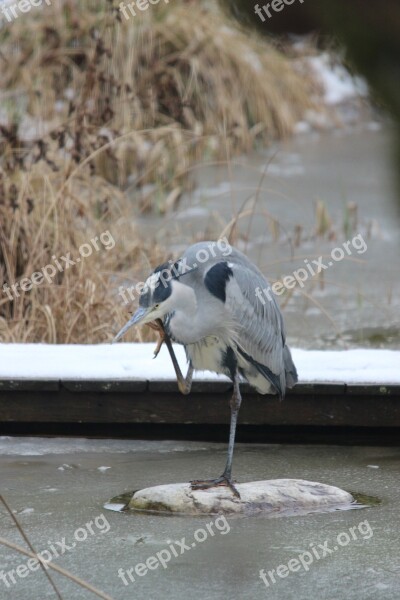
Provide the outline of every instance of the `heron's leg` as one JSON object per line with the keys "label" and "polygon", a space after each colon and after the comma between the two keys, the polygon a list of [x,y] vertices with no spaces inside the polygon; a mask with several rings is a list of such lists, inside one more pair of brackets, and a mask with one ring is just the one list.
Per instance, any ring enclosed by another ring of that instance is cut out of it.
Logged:
{"label": "heron's leg", "polygon": [[236,496],[240,498],[240,495],[233,482],[231,477],[232,469],[232,464],[236,430],[238,415],[241,403],[241,397],[239,385],[239,379],[236,372],[233,383],[234,387],[233,393],[230,404],[231,410],[230,432],[228,449],[227,462],[223,474],[219,478],[212,480],[195,480],[190,483],[193,490],[206,489],[212,487],[225,485],[229,487]]}
{"label": "heron's leg", "polygon": [[186,377],[184,377],[182,373],[178,362],[175,354],[173,348],[171,341],[169,337],[166,333],[160,320],[162,328],[164,332],[164,336],[163,340],[166,345],[168,350],[173,364],[177,379],[178,387],[181,393],[187,396],[190,392],[192,384],[193,371],[194,371],[192,364],[190,362]]}
{"label": "heron's leg", "polygon": [[240,390],[238,376],[236,372],[234,379],[234,388],[233,393],[230,404],[231,410],[230,432],[229,439],[228,452],[226,465],[222,476],[228,478],[226,479],[231,480],[232,464],[236,431],[238,415],[242,400]]}

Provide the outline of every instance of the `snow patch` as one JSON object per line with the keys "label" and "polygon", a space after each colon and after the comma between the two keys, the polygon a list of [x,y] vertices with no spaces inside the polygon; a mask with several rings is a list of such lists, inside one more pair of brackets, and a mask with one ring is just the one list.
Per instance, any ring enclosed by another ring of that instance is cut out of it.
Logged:
{"label": "snow patch", "polygon": [[333,62],[331,56],[327,53],[323,53],[317,56],[307,57],[307,61],[324,88],[324,97],[327,104],[331,105],[338,104],[348,99],[360,96],[364,97],[368,95],[368,87],[364,79],[358,76],[352,76],[348,70],[341,64]]}
{"label": "snow patch", "polygon": [[[157,359],[153,361],[154,344],[138,344],[120,343],[118,344],[73,345],[19,344],[0,344],[0,380],[86,380],[109,381],[164,381],[177,379],[167,349],[163,346]],[[340,351],[321,351],[293,349],[292,354],[298,370],[300,382],[307,383],[329,382],[355,384],[400,384],[400,351],[389,350],[359,349]],[[205,371],[195,373],[194,381],[228,381],[225,376]],[[178,360],[183,367],[186,362],[183,346],[173,345]]]}

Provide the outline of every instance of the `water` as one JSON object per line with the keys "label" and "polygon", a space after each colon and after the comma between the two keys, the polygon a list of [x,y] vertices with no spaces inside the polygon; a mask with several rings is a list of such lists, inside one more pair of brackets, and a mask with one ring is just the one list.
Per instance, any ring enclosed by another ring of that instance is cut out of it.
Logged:
{"label": "water", "polygon": [[[359,502],[371,504],[371,496],[381,499],[380,504],[362,509],[270,519],[261,517],[227,519],[228,526],[212,517],[189,517],[130,514],[105,510],[104,502],[121,492],[171,482],[218,475],[224,463],[226,445],[215,443],[161,441],[163,442],[65,439],[0,439],[1,492],[12,507],[35,548],[43,550],[63,539],[68,546],[75,542],[75,547],[56,559],[56,563],[104,591],[116,600],[160,600],[167,597],[183,600],[190,595],[211,600],[241,599],[304,600],[397,600],[400,596],[400,554],[398,524],[400,518],[399,485],[400,450],[395,448],[334,447],[237,444],[233,474],[241,481],[285,477],[302,478],[334,485],[369,496],[357,498]],[[10,592],[0,579],[0,598],[19,600],[43,600],[55,597],[45,577],[37,571],[17,580]],[[139,576],[132,571],[135,581],[131,583],[126,572],[147,560],[168,549],[172,557],[166,564]],[[55,579],[66,599],[82,600],[95,597],[56,574]],[[5,547],[0,547],[0,572],[14,569],[26,560]],[[24,546],[17,530],[4,510],[0,510],[1,536]],[[277,568],[302,555],[306,563],[313,548],[312,563],[282,577],[276,574]],[[260,569],[273,572],[275,583],[268,579],[269,587],[260,579]],[[75,534],[83,538],[86,524],[92,522],[93,533],[82,541],[76,541]],[[181,555],[179,543],[184,536],[187,548]],[[127,578],[128,585],[117,575],[120,568]],[[171,544],[178,551],[178,556],[172,555]],[[208,534],[207,524],[215,534]],[[321,546],[327,549],[324,557]]]}
{"label": "water", "polygon": [[[328,133],[301,136],[219,166],[198,165],[193,172],[194,192],[182,199],[178,211],[167,218],[147,215],[139,218],[140,229],[179,252],[198,235],[216,239],[235,213],[242,208],[254,212],[238,221],[239,240],[237,245],[249,255],[272,281],[287,275],[322,255],[327,269],[323,270],[323,281],[309,277],[302,288],[298,285],[278,298],[284,312],[290,344],[311,348],[382,347],[398,348],[400,344],[399,322],[400,306],[400,237],[394,174],[391,169],[390,127],[373,122]],[[316,236],[318,200],[326,207],[331,223],[324,236]],[[349,245],[350,255],[342,246],[360,234],[368,249],[359,244],[357,249]],[[343,260],[333,261],[329,255],[336,247],[346,252]],[[268,163],[266,177],[261,177]]]}

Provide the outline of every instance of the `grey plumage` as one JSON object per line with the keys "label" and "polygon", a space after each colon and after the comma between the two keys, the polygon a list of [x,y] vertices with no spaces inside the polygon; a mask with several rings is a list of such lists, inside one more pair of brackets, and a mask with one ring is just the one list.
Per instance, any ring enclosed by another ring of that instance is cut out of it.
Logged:
{"label": "grey plumage", "polygon": [[[237,493],[231,481],[231,465],[237,414],[240,404],[239,377],[246,380],[261,394],[277,394],[283,398],[287,387],[292,387],[297,381],[297,373],[285,337],[285,330],[282,315],[273,295],[263,296],[255,290],[268,290],[270,286],[262,273],[244,254],[225,243],[203,242],[190,246],[176,263],[168,263],[157,268],[147,280],[144,292],[140,298],[140,307],[131,320],[118,334],[117,340],[130,325],[162,319],[167,338],[184,345],[189,364],[188,380],[184,380],[172,355],[180,389],[186,393],[190,388],[192,370],[209,370],[227,375],[234,382],[234,400],[232,405],[230,445],[227,466],[222,477],[217,480],[218,484],[227,483]],[[173,348],[169,344],[170,354]]]}
{"label": "grey plumage", "polygon": [[[195,370],[209,370],[231,375],[228,368],[223,364],[223,359],[228,347],[232,347],[242,375],[261,393],[277,393],[283,397],[286,387],[294,384],[297,378],[290,352],[285,342],[285,332],[281,312],[273,296],[270,301],[265,297],[264,303],[256,295],[256,289],[267,289],[269,285],[266,279],[255,265],[242,253],[232,247],[229,255],[214,246],[213,251],[214,257],[210,253],[211,242],[202,242],[190,246],[175,265],[173,272],[178,274],[178,282],[193,289],[196,297],[197,309],[187,320],[180,318],[176,311],[167,315],[164,319],[167,331],[174,341],[184,345],[188,358],[192,363]],[[199,264],[197,257],[202,250],[210,255],[206,262]],[[160,298],[160,291],[167,290],[161,282],[154,291],[153,295]],[[227,266],[224,274],[219,270],[212,276],[215,267],[222,264]],[[152,303],[153,299],[151,293],[148,298],[144,298],[140,305]],[[211,271],[208,284],[204,283]],[[191,270],[185,271],[188,266]]]}

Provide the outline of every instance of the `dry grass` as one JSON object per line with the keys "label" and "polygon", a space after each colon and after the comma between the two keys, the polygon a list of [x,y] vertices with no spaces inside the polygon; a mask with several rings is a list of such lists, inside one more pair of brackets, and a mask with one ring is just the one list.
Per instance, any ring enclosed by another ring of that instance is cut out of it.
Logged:
{"label": "dry grass", "polygon": [[[63,148],[68,148],[77,163],[108,141],[115,142],[92,161],[91,166],[100,175],[119,186],[125,186],[129,178],[137,187],[151,181],[173,190],[180,183],[181,173],[194,161],[207,154],[225,158],[252,148],[256,142],[265,144],[272,139],[289,135],[296,123],[312,105],[310,98],[315,88],[314,82],[296,71],[294,63],[270,44],[242,32],[214,7],[203,2],[186,4],[177,0],[169,5],[160,4],[135,19],[125,20],[110,2],[66,1],[30,14],[29,20],[17,20],[2,36],[0,90],[17,90],[37,130],[52,130]],[[26,127],[22,123],[20,135],[24,136]]]}
{"label": "dry grass", "polygon": [[[289,134],[310,104],[314,83],[296,72],[291,61],[267,42],[253,39],[230,24],[216,8],[202,2],[161,4],[137,18],[125,21],[110,1],[64,0],[20,18],[0,32],[0,287],[20,281],[68,252],[76,258],[80,245],[108,229],[117,243],[112,250],[102,249],[56,277],[52,284],[42,283],[11,301],[0,291],[0,342],[90,343],[107,341],[127,316],[127,309],[115,295],[123,280],[138,281],[144,264],[153,265],[164,260],[169,254],[141,236],[136,227],[132,209],[165,211],[173,208],[187,185],[187,169],[202,157],[226,157]],[[156,190],[145,198],[138,192],[148,183]],[[129,184],[132,193],[124,193]]]}
{"label": "dry grass", "polygon": [[115,241],[115,246],[107,251],[103,244],[97,243],[100,249],[67,270],[57,273],[52,283],[44,282],[24,293],[18,286],[19,297],[10,302],[3,291],[0,300],[0,340],[16,342],[81,343],[111,340],[112,330],[127,318],[127,308],[115,297],[119,273],[129,273],[132,278],[136,275],[132,265],[141,265],[144,258],[156,262],[161,259],[161,251],[138,236],[134,222],[125,215],[125,201],[122,195],[105,182],[89,176],[76,177],[66,184],[60,196],[54,183],[62,184],[61,176],[52,181],[39,164],[28,173],[13,181],[2,173],[0,191],[0,286],[18,282],[58,259],[70,252],[72,259],[79,257],[78,247],[107,230]]}

